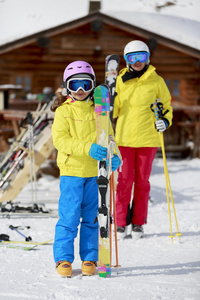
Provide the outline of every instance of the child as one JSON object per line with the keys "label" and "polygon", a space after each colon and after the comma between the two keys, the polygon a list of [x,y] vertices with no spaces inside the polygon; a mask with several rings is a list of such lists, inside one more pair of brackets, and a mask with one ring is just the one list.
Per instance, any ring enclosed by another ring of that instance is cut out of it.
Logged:
{"label": "child", "polygon": [[[122,156],[123,163],[122,168],[122,172],[119,172],[116,197],[117,231],[122,238],[126,235],[125,229],[129,217],[132,224],[132,236],[139,238],[143,236],[143,224],[147,224],[148,203],[150,187],[149,179],[153,162],[157,149],[160,145],[159,132],[162,132],[172,124],[172,108],[170,104],[171,97],[167,87],[162,77],[157,74],[149,59],[150,53],[148,46],[142,41],[135,40],[128,43],[124,49],[124,57],[127,67],[121,70],[117,78],[115,102],[113,116],[113,128],[116,129],[116,141]],[[159,98],[164,109],[160,120],[156,121],[150,106]],[[128,214],[133,184],[134,182],[134,190],[132,210],[132,216]]]}
{"label": "child", "polygon": [[[105,159],[107,155],[107,148],[101,146],[96,144],[96,133],[95,112],[93,98],[93,94],[95,87],[95,74],[91,65],[83,61],[76,61],[69,64],[64,71],[63,79],[66,92],[65,96],[59,93],[51,109],[56,112],[52,128],[52,134],[54,146],[58,150],[57,163],[60,170],[60,188],[59,211],[59,219],[56,225],[55,231],[54,252],[54,257],[58,273],[65,277],[71,277],[72,273],[72,264],[74,260],[74,239],[76,238],[81,217],[79,251],[82,262],[82,275],[93,275],[96,269],[96,262],[98,259],[98,224],[95,220],[98,212],[98,186],[96,182],[98,173],[97,160]],[[112,159],[112,169],[113,171],[119,167],[120,161],[116,154]],[[113,133],[111,128],[111,135]]]}

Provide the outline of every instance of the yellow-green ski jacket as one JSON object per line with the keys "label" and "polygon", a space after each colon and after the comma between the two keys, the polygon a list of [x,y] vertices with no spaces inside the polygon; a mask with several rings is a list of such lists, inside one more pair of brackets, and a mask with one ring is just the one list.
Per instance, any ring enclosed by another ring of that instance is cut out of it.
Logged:
{"label": "yellow-green ski jacket", "polygon": [[[96,128],[94,103],[91,99],[83,101],[75,101],[70,98],[68,98],[61,106],[56,109],[55,114],[54,121],[52,127],[52,133],[53,143],[58,152],[57,160],[57,164],[60,170],[60,176],[93,177],[98,175],[97,160],[93,159],[89,154],[89,151],[92,144],[96,142]],[[113,134],[112,128],[110,128],[110,134],[114,135]]]}
{"label": "yellow-green ski jacket", "polygon": [[159,134],[155,128],[154,124],[156,120],[154,114],[151,109],[151,105],[158,97],[163,104],[164,112],[168,110],[168,111],[164,117],[169,121],[169,127],[172,122],[172,107],[170,104],[171,100],[171,96],[167,87],[162,77],[157,74],[154,67],[150,65],[146,72],[139,78],[133,78],[123,82],[122,76],[128,71],[128,67],[121,70],[117,78],[116,89],[116,96],[114,102],[114,107],[113,118],[118,118],[117,121],[115,139],[118,146],[135,147],[159,147],[160,143]]}

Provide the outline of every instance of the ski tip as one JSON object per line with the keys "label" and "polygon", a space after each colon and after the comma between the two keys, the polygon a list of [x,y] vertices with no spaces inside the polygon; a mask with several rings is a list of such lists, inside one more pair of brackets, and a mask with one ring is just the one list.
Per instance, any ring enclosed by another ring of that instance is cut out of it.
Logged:
{"label": "ski tip", "polygon": [[99,88],[104,87],[108,89],[109,89],[109,86],[107,84],[103,83],[99,85],[94,89],[99,89],[97,88],[101,89]]}
{"label": "ski tip", "polygon": [[119,60],[120,56],[117,54],[111,54],[106,56],[106,61],[110,59],[111,58],[118,60]]}
{"label": "ski tip", "polygon": [[106,93],[107,97],[110,97],[110,87],[109,89],[108,85],[104,84],[100,84],[102,85],[99,85],[95,88],[94,93],[94,99],[97,95],[97,97],[100,96],[101,93],[104,93],[102,94]]}

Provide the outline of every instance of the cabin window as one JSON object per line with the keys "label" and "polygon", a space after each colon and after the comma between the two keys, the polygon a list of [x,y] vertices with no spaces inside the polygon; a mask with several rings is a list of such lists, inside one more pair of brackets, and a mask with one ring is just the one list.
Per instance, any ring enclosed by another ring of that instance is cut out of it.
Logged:
{"label": "cabin window", "polygon": [[180,96],[180,81],[176,79],[175,80],[169,79],[165,79],[165,82],[170,92],[173,97],[177,97]]}
{"label": "cabin window", "polygon": [[25,92],[30,92],[31,90],[31,78],[28,76],[17,76],[15,82],[16,80],[16,85],[22,85]]}
{"label": "cabin window", "polygon": [[173,94],[175,96],[179,96],[180,95],[179,88],[179,80],[174,80]]}
{"label": "cabin window", "polygon": [[22,77],[18,76],[16,78],[16,85],[22,85]]}
{"label": "cabin window", "polygon": [[24,80],[24,89],[26,92],[30,92],[31,90],[31,78],[29,77],[25,77]]}

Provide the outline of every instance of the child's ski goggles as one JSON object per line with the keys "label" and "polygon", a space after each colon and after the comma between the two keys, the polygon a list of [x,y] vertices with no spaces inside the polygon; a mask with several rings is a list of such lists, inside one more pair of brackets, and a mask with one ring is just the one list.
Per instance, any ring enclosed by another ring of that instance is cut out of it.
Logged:
{"label": "child's ski goggles", "polygon": [[124,59],[125,59],[127,63],[132,64],[136,63],[138,61],[142,63],[147,62],[149,58],[149,56],[150,54],[146,52],[136,52],[132,53],[129,53],[125,55],[124,54]]}
{"label": "child's ski goggles", "polygon": [[94,83],[92,79],[77,78],[75,79],[72,78],[67,81],[67,89],[71,92],[77,92],[81,89],[85,92],[91,92],[94,87]]}

